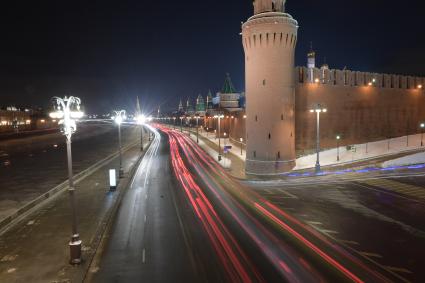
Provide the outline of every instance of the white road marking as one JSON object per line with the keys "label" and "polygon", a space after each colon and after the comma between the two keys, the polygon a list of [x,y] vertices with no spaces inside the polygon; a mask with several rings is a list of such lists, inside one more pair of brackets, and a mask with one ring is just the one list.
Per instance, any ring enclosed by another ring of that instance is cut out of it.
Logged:
{"label": "white road marking", "polygon": [[313,225],[324,225],[320,222],[314,221],[306,221],[308,224]]}
{"label": "white road marking", "polygon": [[347,240],[337,240],[340,242],[345,244],[354,245],[359,245],[359,243],[355,241]]}
{"label": "white road marking", "polygon": [[396,272],[405,273],[413,274],[412,273],[411,271],[404,268],[396,267],[389,266],[385,266],[386,269]]}
{"label": "white road marking", "polygon": [[289,198],[296,199],[298,199],[298,197],[294,195],[293,194],[286,191],[287,190],[279,189],[278,191],[284,194]]}
{"label": "white road marking", "polygon": [[367,257],[382,258],[382,256],[378,254],[374,253],[366,252],[359,252],[360,254]]}
{"label": "white road marking", "polygon": [[142,263],[145,263],[146,262],[145,253],[145,248],[143,248],[142,253]]}

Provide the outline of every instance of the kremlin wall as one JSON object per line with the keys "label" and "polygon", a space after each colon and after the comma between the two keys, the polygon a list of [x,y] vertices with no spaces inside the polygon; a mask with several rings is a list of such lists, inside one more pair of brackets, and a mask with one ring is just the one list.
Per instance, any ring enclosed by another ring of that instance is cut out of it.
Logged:
{"label": "kremlin wall", "polygon": [[[315,151],[316,133],[316,118],[314,113],[310,113],[311,107],[316,103],[321,103],[327,108],[327,112],[320,115],[321,145],[322,149],[336,147],[336,135],[341,135],[340,145],[350,145],[403,136],[420,132],[419,124],[425,121],[425,92],[423,86],[425,86],[425,78],[406,76],[358,72],[346,70],[312,69],[315,77],[311,78],[311,70],[306,67],[298,67],[294,69],[296,74],[295,95],[295,145],[297,157]],[[228,113],[222,123],[222,127],[230,132],[230,137],[238,141],[241,137],[245,139],[245,111],[235,113]]]}

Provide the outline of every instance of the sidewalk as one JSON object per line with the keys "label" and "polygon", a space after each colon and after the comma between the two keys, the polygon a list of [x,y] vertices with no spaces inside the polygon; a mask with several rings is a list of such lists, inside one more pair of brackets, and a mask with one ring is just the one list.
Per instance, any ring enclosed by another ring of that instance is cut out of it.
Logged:
{"label": "sidewalk", "polygon": [[[125,189],[138,162],[142,156],[139,145],[135,145],[123,154],[123,165],[125,176],[120,181],[116,192],[109,192],[109,185],[108,170],[112,168],[118,169],[118,156],[76,184],[76,192],[80,237],[83,243],[83,263],[79,266],[72,266],[68,263],[69,257],[69,249],[68,244],[71,233],[71,212],[67,191],[48,201],[39,209],[26,217],[6,232],[0,236],[0,282],[81,282],[84,277],[93,255],[97,247],[100,235],[103,230],[120,195]],[[149,142],[145,140],[146,147]]]}
{"label": "sidewalk", "polygon": [[[337,159],[338,152],[337,148],[326,150],[320,152],[320,164],[323,166],[337,166],[346,164],[359,162],[371,159],[376,159],[388,156],[388,157],[399,154],[412,152],[413,153],[425,148],[421,146],[421,134],[413,135],[378,141],[369,143],[353,145],[354,149],[349,151],[345,146],[339,148],[339,162]],[[317,156],[314,154],[310,154],[297,159],[295,170],[314,168]]]}

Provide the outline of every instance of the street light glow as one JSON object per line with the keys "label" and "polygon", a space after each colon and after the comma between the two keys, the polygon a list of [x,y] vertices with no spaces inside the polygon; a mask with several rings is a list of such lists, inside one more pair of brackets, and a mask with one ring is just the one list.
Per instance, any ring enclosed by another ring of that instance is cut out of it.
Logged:
{"label": "street light glow", "polygon": [[137,118],[137,124],[141,125],[145,124],[146,121],[146,117],[143,115],[139,115]]}

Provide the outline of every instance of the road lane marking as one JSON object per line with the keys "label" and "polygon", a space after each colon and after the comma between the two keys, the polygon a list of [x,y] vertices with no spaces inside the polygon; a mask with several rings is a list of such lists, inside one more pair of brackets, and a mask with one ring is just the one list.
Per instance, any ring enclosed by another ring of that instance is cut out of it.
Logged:
{"label": "road lane marking", "polygon": [[306,221],[308,224],[313,225],[324,225],[320,222],[314,221]]}
{"label": "road lane marking", "polygon": [[145,248],[143,248],[142,253],[142,263],[145,263],[146,261],[145,252]]}
{"label": "road lane marking", "polygon": [[385,266],[385,268],[392,271],[402,273],[406,273],[411,274],[413,273],[409,270],[405,268],[396,267],[390,266]]}
{"label": "road lane marking", "polygon": [[354,245],[359,245],[359,243],[355,241],[347,240],[337,240],[340,242],[345,244]]}
{"label": "road lane marking", "polygon": [[327,235],[330,234],[338,234],[339,232],[332,230],[322,229],[316,226],[313,225],[311,226],[320,232]]}
{"label": "road lane marking", "polygon": [[378,254],[374,253],[366,252],[359,252],[360,254],[367,257],[382,258],[382,256]]}

